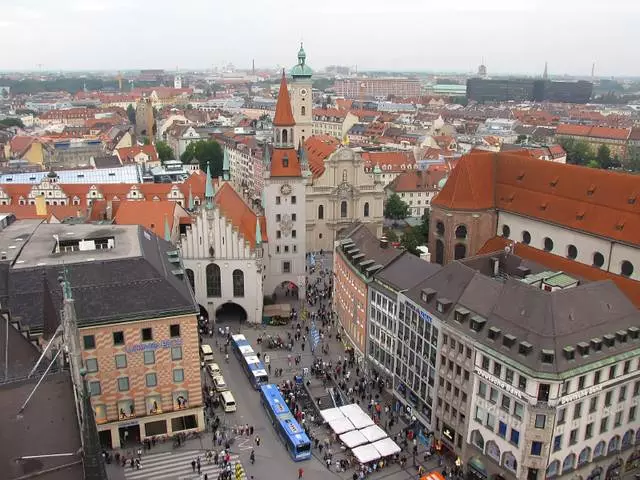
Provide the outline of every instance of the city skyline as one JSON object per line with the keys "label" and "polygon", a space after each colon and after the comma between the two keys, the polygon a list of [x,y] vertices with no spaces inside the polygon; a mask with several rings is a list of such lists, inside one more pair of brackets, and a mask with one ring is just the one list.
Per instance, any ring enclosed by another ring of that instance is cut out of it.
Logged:
{"label": "city skyline", "polygon": [[[402,0],[391,5],[380,0],[366,2],[358,0],[345,5],[335,0],[328,0],[319,5],[301,5],[289,0],[269,4],[255,2],[248,13],[234,4],[210,4],[201,0],[187,0],[180,3],[139,1],[132,5],[119,0],[65,1],[54,6],[42,0],[10,1],[0,19],[0,42],[17,47],[4,51],[0,71],[45,71],[127,70],[153,68],[207,69],[232,62],[237,68],[250,68],[253,59],[260,68],[294,65],[298,42],[304,41],[310,65],[319,71],[328,65],[358,66],[358,70],[417,71],[470,73],[484,60],[491,74],[519,74],[540,75],[547,60],[550,75],[589,76],[595,62],[597,76],[640,76],[640,66],[624,61],[634,56],[633,47],[640,39],[632,21],[640,16],[640,6],[628,0],[613,0],[604,13],[595,1],[566,0],[559,5],[548,0],[526,1],[489,0],[480,7],[470,0],[460,0],[454,5],[430,5],[413,0]],[[606,25],[615,25],[615,30],[605,30]]]}

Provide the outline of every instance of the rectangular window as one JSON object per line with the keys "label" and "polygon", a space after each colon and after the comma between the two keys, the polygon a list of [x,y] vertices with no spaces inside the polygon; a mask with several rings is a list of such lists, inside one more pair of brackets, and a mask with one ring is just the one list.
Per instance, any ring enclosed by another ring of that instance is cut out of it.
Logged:
{"label": "rectangular window", "polygon": [[283,273],[291,273],[291,263],[288,261],[284,261],[282,264]]}
{"label": "rectangular window", "polygon": [[124,345],[125,342],[124,335],[123,331],[115,331],[117,332],[113,332],[113,342],[114,346],[119,346]]}
{"label": "rectangular window", "polygon": [[483,369],[488,371],[489,369],[490,364],[490,360],[488,357],[484,356],[482,358],[482,367]]}
{"label": "rectangular window", "polygon": [[84,349],[86,350],[90,350],[95,349],[95,336],[93,335],[87,335],[83,336]]}
{"label": "rectangular window", "polygon": [[554,437],[553,446],[553,452],[555,452],[559,451],[562,447],[562,435],[557,435]]}
{"label": "rectangular window", "polygon": [[610,390],[611,391],[607,391],[605,395],[605,407],[607,407],[611,406],[612,398],[612,391]]}
{"label": "rectangular window", "polygon": [[628,421],[631,422],[635,421],[636,419],[636,408],[637,408],[634,404],[629,410]]}
{"label": "rectangular window", "polygon": [[618,402],[623,402],[626,398],[626,393],[627,387],[623,385],[623,386],[620,387],[619,394]]}
{"label": "rectangular window", "polygon": [[294,212],[291,216],[293,222],[294,220],[294,223],[297,219],[297,216]]}
{"label": "rectangular window", "polygon": [[289,252],[289,247],[290,246],[286,245],[284,247],[284,252],[287,253]]}
{"label": "rectangular window", "polygon": [[536,456],[540,456],[542,452],[542,446],[543,446],[542,442],[537,441],[533,441],[531,445],[531,455]]}
{"label": "rectangular window", "polygon": [[516,430],[512,428],[511,430],[510,441],[514,446],[518,447],[519,443],[519,431]]}
{"label": "rectangular window", "polygon": [[599,397],[595,396],[590,399],[589,409],[589,413],[593,413],[597,410],[598,406],[598,398]]}
{"label": "rectangular window", "polygon": [[614,419],[614,428],[615,428],[619,427],[622,423],[622,411],[620,411],[616,413]]}
{"label": "rectangular window", "polygon": [[506,412],[510,412],[511,400],[507,395],[503,395],[502,398],[501,408]]}
{"label": "rectangular window", "polygon": [[276,205],[280,205],[281,203],[281,197],[276,195],[275,200]]}
{"label": "rectangular window", "polygon": [[499,377],[501,376],[501,372],[502,366],[500,363],[494,362],[493,374],[497,377]]}
{"label": "rectangular window", "polygon": [[588,424],[587,423],[585,430],[585,440],[592,438],[593,434],[593,422],[592,422]]}
{"label": "rectangular window", "polygon": [[573,419],[575,420],[580,418],[582,406],[582,402],[579,402],[575,404],[573,412]]}
{"label": "rectangular window", "polygon": [[171,350],[171,356],[172,360],[176,361],[182,359],[182,347],[178,346],[179,347],[172,347]]}
{"label": "rectangular window", "polygon": [[501,421],[499,421],[498,426],[498,435],[502,438],[504,439],[506,436],[507,428],[507,424]]}
{"label": "rectangular window", "polygon": [[121,377],[119,378],[118,379],[118,390],[122,392],[123,391],[128,391],[129,389],[129,378],[127,377]]}
{"label": "rectangular window", "polygon": [[514,380],[514,371],[508,368],[506,368],[505,379],[505,381],[511,385],[513,384]]}
{"label": "rectangular window", "polygon": [[557,424],[560,425],[564,424],[565,422],[565,418],[566,410],[567,409],[563,408],[559,410],[558,409],[557,420]]}
{"label": "rectangular window", "polygon": [[153,339],[152,328],[148,327],[150,328],[143,328],[141,331],[142,342],[143,341],[152,341]]}
{"label": "rectangular window", "polygon": [[496,404],[498,399],[498,393],[497,389],[491,388],[490,387],[490,392],[489,401],[494,404]]}
{"label": "rectangular window", "polygon": [[170,327],[169,332],[170,330],[170,337],[173,338],[180,337],[180,324],[171,324]]}
{"label": "rectangular window", "polygon": [[601,419],[600,428],[600,434],[606,433],[608,428],[608,417],[606,417]]}
{"label": "rectangular window", "polygon": [[483,398],[486,398],[486,391],[487,385],[482,382],[479,382],[478,387],[478,395]]}
{"label": "rectangular window", "polygon": [[153,351],[145,351],[143,352],[144,358],[144,363],[145,365],[154,364],[155,362],[155,352]]}
{"label": "rectangular window", "polygon": [[545,428],[546,420],[546,415],[542,414],[536,414],[535,421],[535,427],[540,429],[544,429]]}
{"label": "rectangular window", "polygon": [[600,383],[601,377],[601,370],[599,370],[594,373],[594,382],[593,380],[594,385],[598,385]]}
{"label": "rectangular window", "polygon": [[126,354],[116,354],[115,357],[115,365],[117,369],[127,368],[127,358]]}
{"label": "rectangular window", "polygon": [[276,232],[276,237],[277,239],[281,239],[281,232],[282,231],[278,230]]}
{"label": "rectangular window", "polygon": [[617,365],[614,365],[610,367],[609,372],[609,379],[611,379],[615,378],[616,374]]}
{"label": "rectangular window", "polygon": [[580,390],[584,389],[586,380],[586,376],[584,375],[583,375],[578,378],[578,390]]}
{"label": "rectangular window", "polygon": [[157,386],[157,377],[155,373],[149,373],[145,375],[146,382],[146,386],[149,387],[153,387]]}
{"label": "rectangular window", "polygon": [[577,443],[578,439],[578,429],[574,429],[570,431],[569,445],[571,446],[575,445]]}
{"label": "rectangular window", "polygon": [[527,378],[521,375],[520,374],[519,379],[518,388],[522,391],[526,391],[527,385]]}
{"label": "rectangular window", "polygon": [[489,429],[493,431],[495,427],[495,425],[496,417],[490,413],[487,413],[486,423],[486,427]]}
{"label": "rectangular window", "polygon": [[640,395],[640,380],[639,380],[634,383],[634,385],[633,396],[635,397],[639,395]]}
{"label": "rectangular window", "polygon": [[631,362],[632,361],[628,360],[624,362],[623,369],[623,374],[625,375],[629,373],[630,369]]}
{"label": "rectangular window", "polygon": [[87,372],[89,373],[93,373],[98,371],[98,360],[95,358],[90,358],[85,361],[85,367]]}
{"label": "rectangular window", "polygon": [[182,369],[174,369],[173,372],[173,379],[174,383],[179,383],[184,381],[184,370]]}
{"label": "rectangular window", "polygon": [[291,204],[294,204],[294,206],[297,202],[297,197],[294,195],[292,195],[291,198]]}
{"label": "rectangular window", "polygon": [[291,233],[292,233],[292,238],[297,238],[297,232],[294,228]]}
{"label": "rectangular window", "polygon": [[276,220],[276,222],[280,222],[281,220],[281,214],[276,214],[275,218]]}
{"label": "rectangular window", "polygon": [[514,416],[520,420],[524,419],[523,418],[524,412],[524,407],[521,403],[517,402],[514,402]]}
{"label": "rectangular window", "polygon": [[91,396],[94,396],[101,395],[101,385],[99,381],[90,381],[89,384],[89,391]]}

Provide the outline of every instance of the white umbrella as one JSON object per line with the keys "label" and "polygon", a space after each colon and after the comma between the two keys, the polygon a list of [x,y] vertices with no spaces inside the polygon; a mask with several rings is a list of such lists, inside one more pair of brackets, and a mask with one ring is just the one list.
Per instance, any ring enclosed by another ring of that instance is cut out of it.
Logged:
{"label": "white umbrella", "polygon": [[368,442],[366,437],[358,430],[353,430],[343,434],[339,436],[340,439],[347,447],[351,449],[360,445],[366,444]]}
{"label": "white umbrella", "polygon": [[375,447],[373,447],[373,444],[366,444],[352,449],[352,452],[359,462],[363,464],[379,459],[381,456]]}
{"label": "white umbrella", "polygon": [[373,425],[360,430],[359,430],[367,440],[368,442],[372,443],[387,437],[387,435],[385,431],[377,425]]}

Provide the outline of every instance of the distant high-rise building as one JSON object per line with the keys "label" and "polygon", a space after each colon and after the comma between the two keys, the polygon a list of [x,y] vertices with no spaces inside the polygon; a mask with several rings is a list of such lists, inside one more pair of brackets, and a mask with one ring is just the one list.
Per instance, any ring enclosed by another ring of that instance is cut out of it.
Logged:
{"label": "distant high-rise building", "polygon": [[478,77],[482,78],[486,78],[487,76],[487,69],[486,65],[483,64],[479,65],[478,70],[478,74],[477,72]]}
{"label": "distant high-rise building", "polygon": [[182,87],[182,79],[181,75],[177,74],[176,74],[174,78],[174,88],[179,89],[183,88]]}
{"label": "distant high-rise building", "polygon": [[334,87],[337,95],[347,98],[368,98],[385,99],[391,96],[405,97],[420,96],[421,92],[420,80],[413,78],[408,78],[394,77],[392,78],[348,78],[336,80]]}
{"label": "distant high-rise building", "polygon": [[575,103],[587,103],[591,97],[593,86],[591,82],[582,81],[574,82],[560,82],[541,79],[537,80],[531,79],[492,79],[472,78],[467,81],[467,97],[471,100],[482,102],[521,101],[535,101],[540,102],[545,101]]}

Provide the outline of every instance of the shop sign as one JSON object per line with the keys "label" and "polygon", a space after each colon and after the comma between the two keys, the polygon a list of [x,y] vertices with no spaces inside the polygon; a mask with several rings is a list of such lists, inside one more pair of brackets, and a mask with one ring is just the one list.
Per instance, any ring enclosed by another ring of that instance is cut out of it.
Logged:
{"label": "shop sign", "polygon": [[183,345],[183,341],[180,337],[175,339],[166,339],[161,341],[153,342],[149,342],[138,344],[130,345],[125,347],[125,351],[128,353],[131,353],[147,351],[152,351],[177,347]]}
{"label": "shop sign", "polygon": [[487,372],[478,367],[475,367],[475,373],[480,376],[497,386],[505,390],[509,393],[521,399],[523,398],[523,392],[514,387],[498,378],[493,376]]}
{"label": "shop sign", "polygon": [[455,430],[450,427],[444,423],[443,424],[442,433],[443,437],[453,443],[455,439]]}
{"label": "shop sign", "polygon": [[579,391],[561,398],[560,403],[564,405],[565,404],[593,394],[602,391],[603,387],[602,385],[595,385],[589,388]]}
{"label": "shop sign", "polygon": [[419,313],[420,318],[430,324],[431,324],[433,320],[431,316],[425,311],[424,310],[420,310]]}

